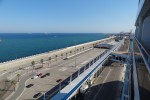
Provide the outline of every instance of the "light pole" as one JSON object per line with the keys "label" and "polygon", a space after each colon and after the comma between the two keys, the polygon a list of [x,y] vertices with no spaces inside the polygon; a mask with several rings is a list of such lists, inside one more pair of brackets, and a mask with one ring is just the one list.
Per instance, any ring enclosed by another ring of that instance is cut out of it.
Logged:
{"label": "light pole", "polygon": [[74,40],[75,44],[75,68],[76,66],[76,40]]}
{"label": "light pole", "polygon": [[[74,40],[75,44],[75,68],[76,66],[76,44],[77,40]],[[79,68],[78,70],[78,77],[79,75]]]}

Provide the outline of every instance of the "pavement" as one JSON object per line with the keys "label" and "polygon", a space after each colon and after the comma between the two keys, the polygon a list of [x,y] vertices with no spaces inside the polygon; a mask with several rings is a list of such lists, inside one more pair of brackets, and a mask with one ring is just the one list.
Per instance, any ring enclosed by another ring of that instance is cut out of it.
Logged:
{"label": "pavement", "polygon": [[92,86],[88,89],[86,93],[85,92],[84,100],[118,100],[116,99],[121,98],[121,94],[120,96],[121,90],[120,92],[122,85],[122,75],[124,74],[122,74],[124,70],[123,71],[124,67],[123,68],[121,64],[121,68],[119,63],[113,63],[109,66],[106,66],[102,72],[98,77]]}
{"label": "pavement", "polygon": [[87,63],[83,64],[83,62],[89,62],[92,58],[96,57],[96,56],[104,51],[104,49],[95,49],[97,48],[93,49],[87,52],[76,56],[76,68],[75,65],[75,57],[72,57],[68,59],[63,62],[58,62],[57,64],[49,65],[49,67],[46,67],[45,65],[45,69],[42,70],[44,71],[39,71],[39,72],[44,74],[46,73],[50,73],[50,76],[45,77],[45,78],[29,79],[26,84],[30,84],[33,83],[34,85],[33,87],[29,88],[25,88],[25,89],[22,94],[18,99],[18,100],[27,99],[33,99],[33,96],[37,93],[41,92],[42,93],[46,92],[51,89],[58,84],[56,81],[56,80],[61,79],[65,79],[73,73],[77,71],[77,70],[82,67]]}
{"label": "pavement", "polygon": [[[15,100],[16,96],[17,97],[21,94],[24,89],[25,85],[25,81],[30,78],[32,77],[29,74],[29,72],[33,72],[30,70],[32,70],[32,66],[21,66],[18,68],[10,69],[6,71],[0,72],[0,98],[1,99],[8,98],[6,99],[10,98],[10,100]],[[42,71],[40,72],[44,71],[43,72],[52,68],[54,67],[52,66],[55,66],[64,62],[64,60],[60,57],[58,57],[56,62],[56,59],[52,59],[50,63],[50,61],[44,61],[44,68],[40,69],[38,69]],[[18,82],[17,82],[16,86],[16,90],[14,94],[13,87],[11,84],[11,81],[14,80],[18,81],[16,80],[18,80],[17,74],[18,74],[22,75],[20,77],[21,80]],[[81,54],[80,53],[83,54],[92,49],[93,48],[86,48],[85,51],[83,51],[79,53],[76,54],[77,55]],[[41,65],[43,64],[39,63],[34,66],[43,66]],[[7,81],[7,88],[6,85],[5,80],[8,80],[9,81],[9,85]],[[34,70],[37,71],[38,71],[38,70]],[[10,96],[13,95],[12,97]],[[14,99],[12,99],[13,97]]]}

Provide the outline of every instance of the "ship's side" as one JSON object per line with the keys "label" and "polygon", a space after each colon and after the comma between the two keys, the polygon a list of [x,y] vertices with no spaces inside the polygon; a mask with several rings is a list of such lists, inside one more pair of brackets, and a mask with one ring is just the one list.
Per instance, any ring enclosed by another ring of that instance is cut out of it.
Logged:
{"label": "ship's side", "polygon": [[133,92],[132,96],[134,100],[149,100],[150,96],[149,93],[150,95],[150,0],[139,0],[139,4],[136,22],[135,23],[136,28],[135,32],[135,36],[133,40],[133,74]]}

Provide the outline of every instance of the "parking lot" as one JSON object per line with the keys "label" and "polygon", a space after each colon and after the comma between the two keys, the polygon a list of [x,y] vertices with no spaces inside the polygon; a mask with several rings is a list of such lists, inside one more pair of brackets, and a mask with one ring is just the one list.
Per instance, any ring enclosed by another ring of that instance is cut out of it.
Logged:
{"label": "parking lot", "polygon": [[[95,48],[79,55],[77,55],[65,60],[59,60],[58,62],[51,64],[50,65],[47,61],[44,65],[43,64],[44,68],[36,70],[35,70],[38,74],[41,73],[43,74],[39,77],[35,79],[28,79],[26,83],[26,85],[33,84],[35,84],[29,88],[25,88],[23,92],[19,98],[18,99],[18,100],[27,99],[33,99],[33,96],[38,93],[42,93],[43,94],[54,87],[55,86],[60,83],[56,82],[56,81],[60,80],[60,81],[65,79],[72,74],[77,71],[77,70],[85,65],[92,59],[96,57],[98,55],[102,53],[106,49],[99,49]],[[47,76],[42,78],[40,77],[47,73],[50,73],[50,76],[46,75]],[[76,65],[75,62],[75,58],[76,60]]]}

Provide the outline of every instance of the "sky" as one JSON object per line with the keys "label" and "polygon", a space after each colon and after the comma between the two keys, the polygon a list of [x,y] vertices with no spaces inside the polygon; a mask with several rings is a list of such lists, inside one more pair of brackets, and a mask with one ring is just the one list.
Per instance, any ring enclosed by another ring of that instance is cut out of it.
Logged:
{"label": "sky", "polygon": [[129,29],[134,29],[134,26],[136,18],[138,6],[138,0],[0,0],[0,33],[117,33],[122,31],[127,32],[131,30]]}

